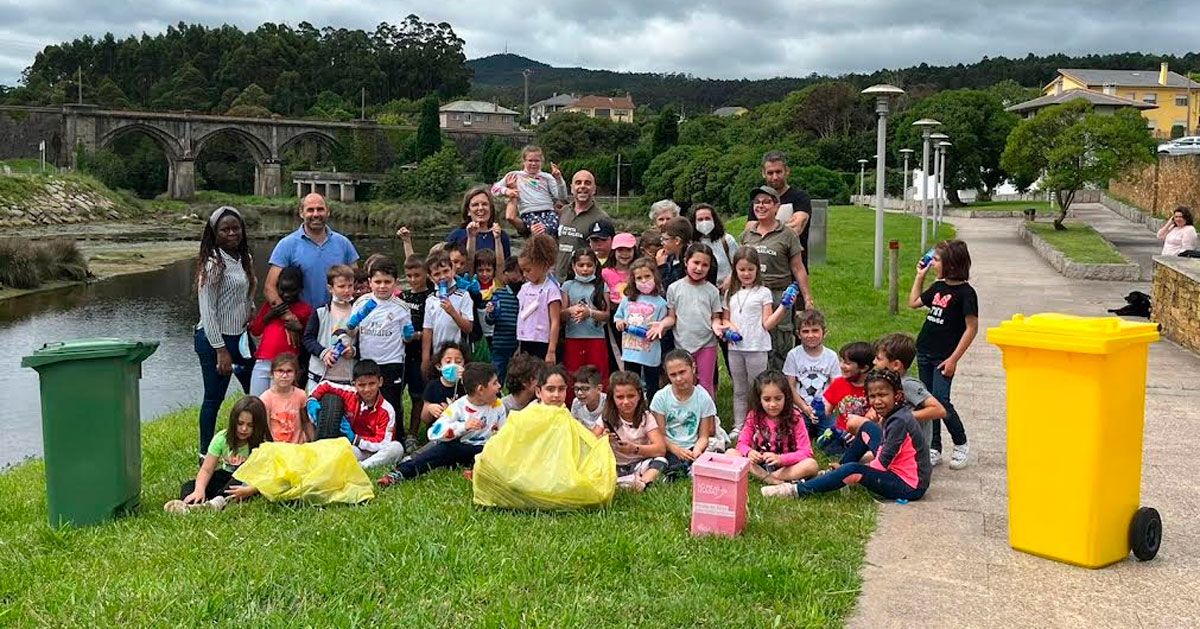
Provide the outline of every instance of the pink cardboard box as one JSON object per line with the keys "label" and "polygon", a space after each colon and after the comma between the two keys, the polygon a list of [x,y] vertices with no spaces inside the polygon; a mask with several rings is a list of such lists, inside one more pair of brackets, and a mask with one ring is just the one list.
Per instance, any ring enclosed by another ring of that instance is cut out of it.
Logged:
{"label": "pink cardboard box", "polygon": [[745,527],[747,511],[747,482],[750,463],[748,459],[713,453],[704,453],[692,464],[693,488],[693,505],[691,531],[693,536],[713,534],[733,537],[739,535]]}

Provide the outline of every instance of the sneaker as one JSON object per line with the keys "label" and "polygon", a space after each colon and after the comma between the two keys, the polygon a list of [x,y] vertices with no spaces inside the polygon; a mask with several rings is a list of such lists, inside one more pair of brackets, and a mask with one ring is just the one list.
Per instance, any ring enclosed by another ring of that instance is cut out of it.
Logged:
{"label": "sneaker", "polygon": [[164,511],[168,513],[179,514],[187,513],[188,509],[188,505],[181,500],[172,500],[164,504]]}
{"label": "sneaker", "polygon": [[955,445],[950,459],[949,468],[956,470],[960,470],[966,467],[969,455],[969,444],[963,444],[961,445]]}
{"label": "sneaker", "polygon": [[931,449],[930,452],[930,461],[931,467],[937,467],[941,462],[941,454],[939,450]]}
{"label": "sneaker", "polygon": [[414,436],[409,436],[404,439],[403,445],[406,453],[409,454],[416,452],[419,447],[419,444],[417,440]]}
{"label": "sneaker", "polygon": [[228,505],[228,498],[224,496],[217,496],[202,505],[215,511],[221,511]]}
{"label": "sneaker", "polygon": [[378,479],[377,484],[381,487],[387,487],[399,483],[403,478],[398,471],[392,471]]}
{"label": "sneaker", "polygon": [[761,494],[765,497],[780,497],[795,498],[798,494],[796,487],[794,483],[789,482],[777,485],[769,485],[761,487]]}
{"label": "sneaker", "polygon": [[469,481],[473,482],[473,468],[468,468],[463,470],[462,474],[465,479]]}

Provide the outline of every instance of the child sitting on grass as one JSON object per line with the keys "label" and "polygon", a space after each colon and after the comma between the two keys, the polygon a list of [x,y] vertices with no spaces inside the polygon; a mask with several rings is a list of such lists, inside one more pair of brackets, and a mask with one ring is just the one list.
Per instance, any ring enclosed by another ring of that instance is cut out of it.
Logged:
{"label": "child sitting on grass", "polygon": [[[882,419],[882,425],[869,421],[862,424],[862,439],[856,440],[842,459],[842,463],[831,470],[809,480],[763,487],[761,493],[768,497],[799,497],[834,491],[848,485],[858,484],[882,499],[915,501],[923,497],[929,484],[931,467],[923,432],[905,402],[900,375],[894,371],[874,369],[865,377],[871,409]],[[869,451],[875,456],[868,465],[857,462]]]}
{"label": "child sitting on grass", "polygon": [[467,395],[449,405],[427,433],[431,445],[403,461],[391,472],[378,480],[379,485],[388,486],[406,479],[411,479],[434,469],[459,466],[472,466],[487,440],[503,427],[507,412],[498,397],[501,388],[494,369],[491,364],[476,362],[467,365],[462,378]]}
{"label": "child sitting on grass", "polygon": [[540,379],[542,374],[547,367],[544,361],[525,353],[517,353],[510,361],[508,370],[507,387],[510,393],[501,400],[508,412],[523,410],[536,399]]}
{"label": "child sitting on grass", "polygon": [[449,405],[461,397],[465,390],[461,380],[462,371],[466,363],[463,349],[459,344],[451,342],[444,345],[436,355],[436,371],[427,374],[428,380],[422,396],[424,402],[421,413],[421,425],[431,425]]}
{"label": "child sitting on grass", "polygon": [[665,428],[668,466],[667,473],[676,477],[689,475],[692,463],[707,450],[723,452],[728,438],[719,433],[715,404],[705,389],[697,386],[695,362],[690,353],[680,348],[668,353],[664,360],[664,364],[670,384],[657,392],[653,398],[650,407],[657,423]]}
{"label": "child sitting on grass", "polygon": [[901,333],[893,333],[881,337],[875,344],[874,368],[879,369],[889,369],[902,375],[902,386],[906,401],[913,409],[914,418],[920,423],[923,430],[927,431],[931,429],[930,421],[942,419],[946,413],[946,409],[929,391],[920,380],[907,374],[916,356],[916,345],[913,336]]}
{"label": "child sitting on grass", "polygon": [[747,414],[736,448],[726,451],[727,455],[748,458],[752,464],[750,471],[756,478],[771,485],[808,478],[817,474],[819,467],[813,456],[803,416],[793,401],[792,389],[783,373],[776,370],[766,370],[755,378],[750,393],[751,407]]}
{"label": "child sitting on grass", "polygon": [[295,355],[290,353],[284,353],[277,356],[271,363],[272,377],[272,387],[259,396],[267,411],[271,441],[298,444],[313,441],[314,429],[305,412],[307,397],[305,391],[293,385],[299,370],[299,361]]}
{"label": "child sitting on grass", "polygon": [[797,315],[795,329],[799,344],[788,352],[782,369],[796,393],[796,403],[805,415],[810,439],[814,439],[833,425],[828,408],[816,409],[813,405],[814,400],[820,399],[823,407],[825,392],[841,372],[838,354],[824,345],[825,336],[827,331],[825,317],[819,310],[807,309]]}
{"label": "child sitting on grass", "polygon": [[871,345],[865,342],[853,342],[845,345],[839,350],[840,367],[842,375],[834,380],[829,386],[823,396],[827,413],[835,418],[834,425],[823,432],[816,440],[817,446],[832,456],[839,455],[845,451],[845,446],[854,436],[847,431],[847,422],[850,415],[865,415],[868,408],[865,389],[865,377],[874,362],[874,351]]}
{"label": "child sitting on grass", "polygon": [[269,430],[266,408],[260,399],[254,396],[245,396],[236,402],[230,412],[227,429],[215,434],[194,481],[185,482],[181,487],[179,500],[170,501],[164,505],[165,512],[182,513],[191,508],[202,507],[220,510],[224,508],[228,498],[240,500],[254,495],[253,489],[239,484],[234,485],[233,473],[249,456],[252,451],[269,438]]}
{"label": "child sitting on grass", "polygon": [[[404,445],[393,440],[396,416],[393,407],[381,394],[382,373],[378,364],[368,358],[356,363],[353,374],[353,387],[325,381],[319,384],[313,391],[307,404],[309,416],[317,426],[318,437],[327,437],[339,433],[350,441],[356,457],[364,469],[396,462],[404,453]],[[326,397],[337,401],[325,401]]]}
{"label": "child sitting on grass", "polygon": [[539,377],[537,396],[540,404],[564,408],[569,384],[569,377],[565,369],[561,365],[547,366]]}
{"label": "child sitting on grass", "polygon": [[571,415],[584,426],[598,435],[604,430],[601,420],[605,409],[606,396],[601,387],[601,373],[595,366],[585,365],[576,371],[574,379],[574,399],[571,404]]}
{"label": "child sitting on grass", "polygon": [[610,393],[604,405],[602,429],[608,434],[617,465],[618,486],[640,492],[655,480],[667,466],[666,451],[666,442],[661,426],[654,414],[648,410],[638,374],[622,371],[612,374],[609,383]]}

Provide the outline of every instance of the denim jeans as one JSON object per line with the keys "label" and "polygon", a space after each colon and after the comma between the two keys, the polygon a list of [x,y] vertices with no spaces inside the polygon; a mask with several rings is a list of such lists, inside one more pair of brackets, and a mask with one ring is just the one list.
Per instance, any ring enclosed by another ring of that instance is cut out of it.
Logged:
{"label": "denim jeans", "polygon": [[[219,374],[217,370],[217,352],[209,343],[203,329],[197,329],[194,338],[194,347],[199,359],[204,387],[204,394],[199,416],[200,455],[205,454],[215,431],[217,415],[226,395],[231,376]],[[239,355],[239,335],[223,335],[226,348],[229,352],[234,366],[232,376],[237,378],[244,392],[249,391],[251,371],[255,361],[252,357]]]}
{"label": "denim jeans", "polygon": [[[918,371],[919,378],[937,400],[945,407],[946,415],[944,422],[950,434],[955,445],[963,445],[967,443],[967,438],[962,421],[951,401],[951,395],[952,377],[946,377],[936,367],[948,357],[936,357],[925,354],[918,353],[917,357]],[[929,440],[930,449],[942,451],[941,436],[941,421],[934,420],[929,422],[927,428],[931,436]]]}
{"label": "denim jeans", "polygon": [[[876,455],[883,441],[883,430],[878,424],[869,421],[864,423],[860,431],[860,436],[851,443],[838,468],[824,473],[814,478],[796,483],[798,496],[802,496],[835,491],[847,485],[846,478],[857,475],[857,484],[882,498],[892,500],[919,500],[926,490],[911,487],[893,472],[880,470],[858,462],[868,450]],[[862,439],[862,432],[869,436],[869,441]]]}

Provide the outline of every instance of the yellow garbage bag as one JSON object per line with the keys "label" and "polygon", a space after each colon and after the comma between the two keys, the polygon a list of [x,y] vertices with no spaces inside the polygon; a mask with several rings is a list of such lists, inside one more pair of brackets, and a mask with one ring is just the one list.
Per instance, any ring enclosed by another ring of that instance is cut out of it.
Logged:
{"label": "yellow garbage bag", "polygon": [[254,487],[270,501],[302,501],[314,504],[347,503],[355,504],[374,498],[372,483],[359,464],[347,439],[339,437],[303,444],[266,442],[260,445],[234,473],[235,479]]}
{"label": "yellow garbage bag", "polygon": [[534,404],[521,411],[510,414],[501,430],[487,441],[481,454],[477,456],[473,474],[474,502],[479,505],[517,509],[561,510],[608,506],[612,501],[616,485],[616,462],[607,439],[598,438],[576,421],[565,408]]}

